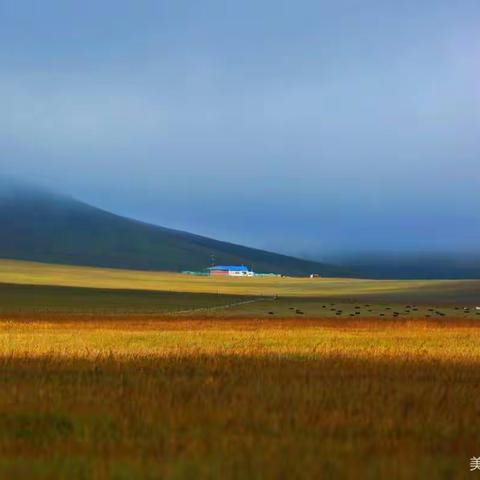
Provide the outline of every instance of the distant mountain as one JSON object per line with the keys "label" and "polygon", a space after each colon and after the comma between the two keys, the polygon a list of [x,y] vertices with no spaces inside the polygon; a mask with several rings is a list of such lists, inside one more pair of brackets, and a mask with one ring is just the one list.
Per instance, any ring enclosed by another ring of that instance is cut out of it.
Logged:
{"label": "distant mountain", "polygon": [[296,258],[216,240],[185,232],[152,225],[113,214],[71,198],[17,182],[0,179],[0,258],[19,259],[46,262],[133,269],[178,271],[185,270],[200,270],[209,266],[213,255],[217,264],[242,264],[253,267],[255,271],[297,275],[317,273],[327,276],[345,275],[345,270],[331,265]]}

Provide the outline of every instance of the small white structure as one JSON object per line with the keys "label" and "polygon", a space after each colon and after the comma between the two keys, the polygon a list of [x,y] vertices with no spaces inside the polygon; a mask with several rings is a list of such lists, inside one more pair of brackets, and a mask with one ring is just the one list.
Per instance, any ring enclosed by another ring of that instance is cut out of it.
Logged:
{"label": "small white structure", "polygon": [[218,265],[220,266],[215,266],[208,268],[209,274],[212,276],[224,276],[245,277],[254,277],[254,272],[249,270],[244,266],[230,266]]}

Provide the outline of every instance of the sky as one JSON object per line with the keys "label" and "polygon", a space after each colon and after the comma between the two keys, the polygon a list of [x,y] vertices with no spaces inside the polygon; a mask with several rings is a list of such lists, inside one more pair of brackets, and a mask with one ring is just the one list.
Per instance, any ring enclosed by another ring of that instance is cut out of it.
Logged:
{"label": "sky", "polygon": [[139,0],[0,0],[0,172],[38,183],[122,215],[243,244],[311,258],[325,259],[374,252],[471,252],[480,250],[480,5],[479,0],[334,0],[155,1]]}

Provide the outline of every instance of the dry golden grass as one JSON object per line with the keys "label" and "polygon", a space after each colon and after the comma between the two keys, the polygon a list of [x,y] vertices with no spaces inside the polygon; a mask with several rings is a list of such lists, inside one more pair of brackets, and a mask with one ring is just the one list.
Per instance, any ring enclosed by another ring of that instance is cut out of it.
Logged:
{"label": "dry golden grass", "polygon": [[368,320],[347,321],[186,318],[139,316],[131,319],[57,316],[51,318],[32,315],[3,317],[0,323],[0,478],[136,479],[247,478],[271,479],[312,478],[443,478],[448,479],[469,477],[469,457],[480,455],[478,420],[480,409],[480,347],[476,322],[426,321],[401,322]]}
{"label": "dry golden grass", "polygon": [[464,301],[470,303],[478,301],[478,292],[480,288],[480,280],[377,280],[334,278],[323,278],[319,279],[299,278],[258,277],[254,278],[200,277],[164,272],[151,272],[48,264],[10,260],[0,260],[0,282],[18,284],[49,285],[116,289],[127,289],[172,292],[213,293],[243,295],[270,296],[275,295],[326,298],[364,298],[399,299],[408,298],[408,302],[417,300],[426,303],[439,303]]}
{"label": "dry golden grass", "polygon": [[439,321],[411,320],[406,322],[384,321],[365,319],[354,321],[280,319],[272,320],[242,318],[238,319],[169,317],[134,316],[119,320],[115,317],[100,317],[36,316],[27,317],[9,316],[0,321],[0,355],[15,355],[19,353],[37,357],[44,355],[69,356],[95,358],[106,353],[121,357],[221,355],[304,357],[334,356],[346,356],[351,359],[358,358],[406,359],[406,357],[473,361],[480,360],[480,346],[477,340],[479,329],[476,321]]}

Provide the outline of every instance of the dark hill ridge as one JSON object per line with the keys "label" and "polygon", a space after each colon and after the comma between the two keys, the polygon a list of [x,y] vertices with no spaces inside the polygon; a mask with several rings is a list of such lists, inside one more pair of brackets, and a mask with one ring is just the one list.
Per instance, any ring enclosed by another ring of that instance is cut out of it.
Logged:
{"label": "dark hill ridge", "polygon": [[0,181],[0,258],[19,259],[46,262],[132,269],[177,271],[186,270],[199,270],[209,266],[213,254],[217,263],[253,265],[255,271],[299,275],[314,273],[333,276],[344,274],[344,270],[330,265],[309,261],[212,239],[184,232],[148,224],[116,215],[81,202],[69,197],[48,192],[44,190],[9,181]]}

